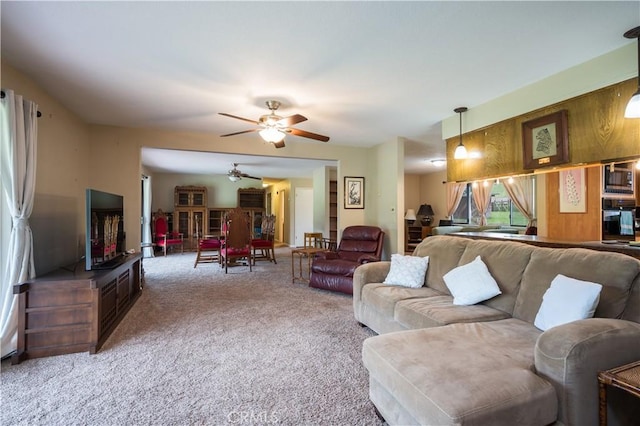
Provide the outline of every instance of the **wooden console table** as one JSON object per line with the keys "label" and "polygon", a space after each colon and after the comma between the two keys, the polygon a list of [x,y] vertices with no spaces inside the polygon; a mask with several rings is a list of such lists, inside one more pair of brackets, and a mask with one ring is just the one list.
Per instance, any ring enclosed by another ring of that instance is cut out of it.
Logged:
{"label": "wooden console table", "polygon": [[598,373],[599,395],[599,404],[600,426],[607,426],[607,405],[606,386],[609,385],[619,388],[633,395],[640,399],[640,360],[636,362]]}
{"label": "wooden console table", "polygon": [[12,292],[18,296],[18,334],[17,351],[12,357],[12,363],[16,364],[26,359],[86,351],[96,353],[141,294],[142,286],[142,255],[139,253],[126,256],[120,264],[112,269],[87,271],[82,269],[75,271],[60,269],[27,282],[14,285]]}

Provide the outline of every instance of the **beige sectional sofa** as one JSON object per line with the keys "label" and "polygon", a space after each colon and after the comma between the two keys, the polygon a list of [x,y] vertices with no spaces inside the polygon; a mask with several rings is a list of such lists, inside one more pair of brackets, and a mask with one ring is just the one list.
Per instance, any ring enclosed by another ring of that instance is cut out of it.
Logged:
{"label": "beige sectional sofa", "polygon": [[[549,249],[516,242],[476,240],[444,235],[426,238],[414,251],[414,256],[430,256],[424,287],[414,288],[383,284],[391,262],[376,262],[359,267],[354,274],[353,306],[356,319],[379,334],[366,340],[363,346],[363,362],[370,375],[370,398],[388,424],[457,425],[542,425],[551,424],[585,426],[598,424],[598,395],[597,372],[640,359],[640,261],[627,255],[583,249]],[[534,320],[542,302],[543,295],[558,274],[603,285],[594,318],[576,321],[550,328],[543,332],[534,326]],[[479,255],[503,293],[484,302],[469,306],[455,305],[442,276],[457,266],[469,263]],[[640,404],[621,394],[611,399],[609,424],[631,424],[640,417]]]}

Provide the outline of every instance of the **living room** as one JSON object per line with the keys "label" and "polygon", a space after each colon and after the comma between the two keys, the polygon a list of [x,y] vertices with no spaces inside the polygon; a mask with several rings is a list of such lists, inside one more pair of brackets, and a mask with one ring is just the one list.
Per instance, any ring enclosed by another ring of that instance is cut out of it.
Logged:
{"label": "living room", "polygon": [[[306,114],[313,131],[331,135],[328,144],[287,135],[285,148],[276,150],[271,144],[261,142],[257,134],[240,135],[227,138],[219,135],[244,129],[240,121],[218,116],[218,112],[228,112],[253,119],[266,112],[262,101],[269,93],[249,93],[243,102],[218,103],[214,106],[197,104],[179,114],[204,115],[213,123],[213,129],[190,129],[183,121],[191,118],[171,115],[176,127],[156,121],[169,114],[166,109],[151,112],[136,123],[124,119],[108,121],[104,105],[129,111],[139,100],[134,96],[122,104],[106,88],[95,90],[103,100],[87,119],[80,111],[93,109],[94,104],[72,104],[51,90],[51,84],[63,86],[73,92],[90,91],[95,82],[71,78],[50,63],[28,64],[12,58],[21,45],[9,45],[3,29],[2,87],[37,103],[42,115],[38,120],[37,166],[34,209],[30,221],[33,232],[36,276],[40,276],[63,266],[75,264],[84,253],[85,229],[85,189],[94,188],[123,195],[128,207],[124,214],[128,249],[139,251],[143,238],[140,222],[142,199],[140,180],[142,175],[148,175],[163,183],[162,196],[153,196],[152,210],[169,208],[161,203],[171,199],[174,186],[199,183],[233,192],[240,186],[230,186],[225,171],[206,181],[188,174],[169,183],[163,173],[145,167],[142,150],[146,148],[273,158],[280,157],[336,162],[336,171],[323,169],[301,180],[284,179],[275,190],[293,194],[297,188],[312,188],[319,194],[327,194],[324,184],[335,171],[340,203],[345,199],[344,177],[363,177],[366,203],[363,209],[339,208],[337,228],[339,233],[350,225],[379,225],[386,233],[384,257],[387,261],[392,254],[405,251],[405,212],[428,202],[434,209],[434,223],[447,218],[447,194],[443,182],[467,182],[508,177],[511,173],[483,172],[471,177],[456,175],[475,171],[476,166],[456,166],[453,154],[459,136],[465,135],[465,144],[472,148],[475,134],[498,123],[615,85],[624,84],[624,96],[635,91],[637,74],[636,40],[625,40],[622,33],[637,24],[637,18],[627,10],[637,11],[637,4],[627,2],[616,6],[626,11],[630,22],[614,17],[619,44],[614,48],[602,47],[602,54],[570,63],[561,60],[564,44],[554,55],[563,66],[555,73],[527,75],[525,83],[511,88],[491,86],[472,103],[456,90],[449,99],[438,98],[434,103],[446,104],[446,112],[433,122],[417,124],[424,129],[406,134],[401,130],[372,141],[358,139],[352,144],[327,123],[342,121],[343,105],[335,109],[327,101],[324,110],[312,109],[329,97],[298,100],[286,111]],[[563,239],[577,222],[565,214],[549,213],[549,203],[558,203],[552,188],[557,187],[559,172],[542,169],[536,173],[537,233],[541,236]],[[640,158],[638,128],[632,129],[627,147],[608,147],[614,154],[591,160],[586,165],[586,176],[599,184],[601,162],[607,160]],[[374,95],[358,102],[374,105],[381,113],[367,118],[371,123],[390,121],[384,114],[387,110],[398,109],[413,121],[420,115],[419,108],[400,108],[401,101],[377,103]],[[595,220],[598,229],[601,214],[600,197],[588,197],[583,228]],[[181,92],[168,92],[155,99],[156,104],[168,104],[197,90],[199,76]],[[288,220],[280,239],[287,246],[295,246],[294,213],[288,200]],[[162,273],[150,271],[152,265],[169,275],[160,259],[144,259],[145,266],[150,272],[146,279],[161,279]],[[327,233],[325,206],[313,215],[314,230]],[[348,304],[345,298],[331,299],[314,292],[326,304],[335,303],[343,315]],[[58,78],[58,83],[45,82],[32,67],[46,69]],[[396,75],[381,84],[367,84],[364,91],[372,93],[401,78]],[[137,70],[130,69],[132,83],[121,91],[136,94]],[[446,60],[464,65],[480,59],[453,55]],[[134,340],[132,319],[121,333],[127,342]],[[446,158],[448,165],[440,170],[432,166],[429,159]],[[2,239],[7,240],[11,221],[3,217]],[[468,102],[468,111],[461,118],[452,109]],[[364,331],[348,343],[353,346],[368,333]],[[105,69],[86,73],[101,76],[114,71]],[[3,4],[3,28],[6,10],[20,6]],[[412,162],[427,163],[428,168],[416,169]],[[476,82],[472,87],[464,86],[469,93],[483,85]],[[308,81],[291,86],[302,92]],[[391,55],[389,61],[399,65],[403,59]],[[251,61],[238,63],[237,68],[248,69]],[[69,62],[64,49],[58,46],[59,55]],[[262,35],[265,44],[273,42],[267,33]],[[144,323],[144,313],[140,312],[135,319]],[[2,252],[4,265],[7,251],[5,241]],[[429,98],[428,93],[422,92],[415,97]],[[437,128],[436,137],[425,135]],[[374,49],[369,44],[368,51],[374,59]],[[331,99],[351,97],[345,93]],[[572,162],[566,165],[584,167]],[[357,79],[349,81],[357,87]],[[413,97],[410,91],[402,96]]]}

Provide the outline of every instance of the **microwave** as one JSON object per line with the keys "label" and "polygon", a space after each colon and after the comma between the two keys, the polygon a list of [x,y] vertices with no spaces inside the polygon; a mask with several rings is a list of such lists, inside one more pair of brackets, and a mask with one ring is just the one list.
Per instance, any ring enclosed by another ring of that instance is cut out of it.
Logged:
{"label": "microwave", "polygon": [[616,198],[635,198],[635,184],[634,177],[635,173],[634,162],[624,162],[622,163],[610,163],[603,166],[602,174],[603,178],[602,185],[602,193],[603,197]]}

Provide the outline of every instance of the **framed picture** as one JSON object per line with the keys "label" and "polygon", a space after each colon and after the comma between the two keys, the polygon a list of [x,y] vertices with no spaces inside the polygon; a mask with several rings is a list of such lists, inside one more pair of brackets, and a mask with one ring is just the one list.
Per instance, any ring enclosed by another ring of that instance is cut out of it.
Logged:
{"label": "framed picture", "polygon": [[559,172],[559,197],[560,201],[559,206],[560,213],[586,213],[586,191],[585,172],[584,168],[579,169],[563,170]]}
{"label": "framed picture", "polygon": [[549,115],[522,123],[523,147],[523,163],[524,169],[533,169],[546,167],[569,162],[568,135],[567,110],[562,110]]}
{"label": "framed picture", "polygon": [[364,177],[356,177],[344,176],[344,194],[345,198],[344,207],[346,209],[364,209]]}

